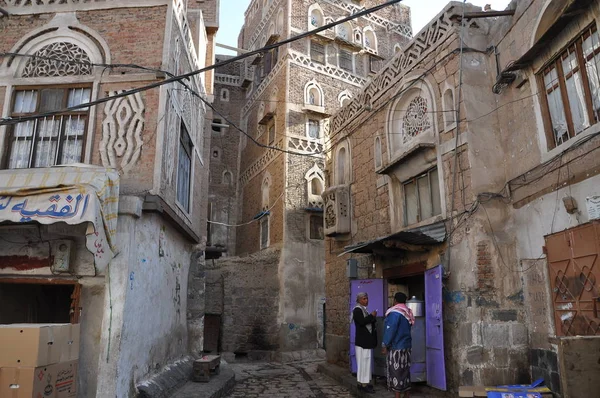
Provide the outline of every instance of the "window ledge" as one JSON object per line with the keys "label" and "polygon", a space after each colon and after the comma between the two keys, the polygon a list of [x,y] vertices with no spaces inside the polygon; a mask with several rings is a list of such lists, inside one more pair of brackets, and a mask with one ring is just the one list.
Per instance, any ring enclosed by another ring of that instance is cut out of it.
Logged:
{"label": "window ledge", "polygon": [[260,125],[267,125],[271,119],[272,120],[274,118],[275,114],[274,112],[267,112],[261,119],[258,123]]}
{"label": "window ledge", "polygon": [[413,145],[408,149],[397,156],[391,161],[375,172],[378,174],[387,174],[410,156],[423,150],[430,148],[435,148],[435,144],[427,142],[421,142]]}
{"label": "window ledge", "polygon": [[402,227],[393,232],[394,233],[400,232],[408,230],[434,224],[445,220],[442,214],[435,216],[434,216],[420,222],[411,224]]}
{"label": "window ledge", "polygon": [[330,115],[325,112],[325,107],[323,106],[305,104],[302,109],[303,111],[307,112],[314,113],[325,116],[325,117],[329,117]]}
{"label": "window ledge", "polygon": [[573,145],[583,138],[591,136],[596,134],[600,132],[600,123],[596,123],[585,130],[579,134],[560,145],[542,154],[541,164],[552,159],[571,148]]}

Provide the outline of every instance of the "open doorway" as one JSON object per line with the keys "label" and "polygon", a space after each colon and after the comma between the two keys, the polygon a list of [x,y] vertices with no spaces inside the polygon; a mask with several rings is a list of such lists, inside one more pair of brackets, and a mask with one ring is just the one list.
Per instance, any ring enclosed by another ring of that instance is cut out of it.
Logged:
{"label": "open doorway", "polygon": [[18,283],[10,279],[0,279],[0,324],[25,323],[79,323],[80,305],[79,306],[80,286],[74,281],[66,283],[54,283],[46,280],[45,283],[35,281],[31,283],[26,280]]}

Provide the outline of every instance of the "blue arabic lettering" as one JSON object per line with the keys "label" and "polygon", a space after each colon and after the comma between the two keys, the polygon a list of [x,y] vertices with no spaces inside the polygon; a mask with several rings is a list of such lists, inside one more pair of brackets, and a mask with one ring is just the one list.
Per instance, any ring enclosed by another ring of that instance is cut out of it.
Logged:
{"label": "blue arabic lettering", "polygon": [[[3,210],[7,208],[12,200],[12,196],[0,196],[0,210]],[[1,202],[5,200],[7,200],[5,199],[9,199],[4,203]]]}
{"label": "blue arabic lettering", "polygon": [[[12,212],[17,212],[22,216],[23,220],[29,221],[33,217],[67,218],[70,218],[74,216],[78,213],[81,201],[84,197],[81,193],[75,199],[76,202],[74,207],[68,204],[64,205],[59,211],[56,203],[51,205],[44,211],[38,209],[34,210],[26,210],[27,203],[27,199],[20,203],[15,204],[12,208]],[[88,194],[86,194],[84,204],[84,209],[87,208]],[[57,197],[53,196],[48,200],[52,201],[56,201]]]}

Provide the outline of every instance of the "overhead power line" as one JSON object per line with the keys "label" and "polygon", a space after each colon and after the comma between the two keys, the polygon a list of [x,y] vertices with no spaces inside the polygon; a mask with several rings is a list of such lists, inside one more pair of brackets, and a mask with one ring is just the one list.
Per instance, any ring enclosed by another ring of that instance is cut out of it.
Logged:
{"label": "overhead power line", "polygon": [[66,112],[75,111],[104,103],[120,98],[183,80],[249,57],[264,53],[290,43],[306,38],[344,23],[364,16],[401,2],[403,0],[391,0],[383,4],[367,9],[363,10],[352,15],[312,30],[266,46],[228,59],[209,66],[143,86],[99,99],[60,110],[24,116],[15,117],[11,117],[0,119],[0,126],[5,125],[16,124],[25,121],[38,119],[56,115]]}

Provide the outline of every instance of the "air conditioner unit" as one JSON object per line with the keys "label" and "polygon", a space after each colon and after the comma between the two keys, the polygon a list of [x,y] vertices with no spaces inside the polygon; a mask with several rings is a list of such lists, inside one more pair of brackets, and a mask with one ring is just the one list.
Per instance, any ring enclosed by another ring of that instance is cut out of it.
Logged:
{"label": "air conditioner unit", "polygon": [[324,205],[325,236],[336,236],[350,233],[350,217],[351,213],[350,206],[350,190],[348,185],[338,185],[328,189],[323,193]]}
{"label": "air conditioner unit", "polygon": [[52,260],[51,269],[53,273],[68,273],[72,270],[70,268],[71,262],[71,258],[72,248],[73,242],[69,240],[57,240],[51,242],[51,258]]}

